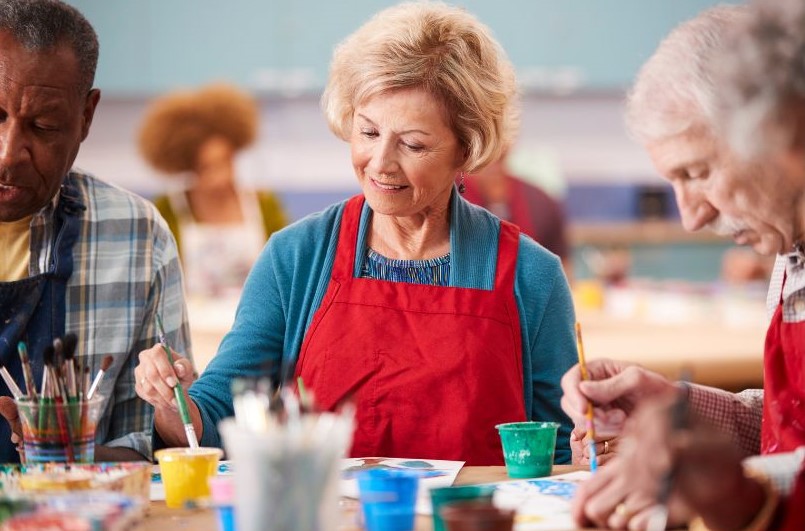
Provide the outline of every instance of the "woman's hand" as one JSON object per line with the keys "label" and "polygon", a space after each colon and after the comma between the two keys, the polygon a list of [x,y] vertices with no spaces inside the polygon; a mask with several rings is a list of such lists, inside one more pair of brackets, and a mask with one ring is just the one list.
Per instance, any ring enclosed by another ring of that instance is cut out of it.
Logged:
{"label": "woman's hand", "polygon": [[157,432],[167,445],[176,447],[188,445],[184,426],[178,414],[178,407],[173,390],[177,383],[181,383],[185,399],[196,434],[200,439],[203,434],[203,426],[199,409],[187,393],[187,389],[196,380],[191,361],[173,351],[174,362],[172,366],[169,362],[166,353],[161,345],[157,344],[150,349],[143,351],[139,354],[140,362],[135,371],[137,395],[155,407],[154,425]]}
{"label": "woman's hand", "polygon": [[173,350],[174,365],[169,364],[167,354],[162,345],[158,344],[139,353],[139,365],[135,368],[136,392],[141,398],[151,404],[158,410],[165,410],[178,411],[173,388],[180,382],[185,392],[195,379],[191,362]]}

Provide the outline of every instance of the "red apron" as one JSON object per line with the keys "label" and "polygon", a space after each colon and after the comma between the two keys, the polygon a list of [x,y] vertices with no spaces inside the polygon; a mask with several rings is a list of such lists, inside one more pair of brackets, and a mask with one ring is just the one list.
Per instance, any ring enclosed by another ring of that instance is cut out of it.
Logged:
{"label": "red apron", "polygon": [[469,465],[503,465],[503,455],[495,424],[525,420],[521,338],[514,288],[519,230],[511,224],[501,223],[494,290],[431,286],[353,277],[360,216],[364,198],[360,195],[348,201],[343,214],[334,265],[328,290],[308,329],[295,371],[314,392],[318,405],[329,410],[350,397],[355,400],[357,425],[350,454],[355,457],[379,456],[463,460]]}
{"label": "red apron", "polygon": [[782,296],[766,335],[764,359],[764,390],[761,450],[762,454],[792,451],[805,444],[805,367],[803,363],[805,359],[805,322],[787,323],[783,319]]}

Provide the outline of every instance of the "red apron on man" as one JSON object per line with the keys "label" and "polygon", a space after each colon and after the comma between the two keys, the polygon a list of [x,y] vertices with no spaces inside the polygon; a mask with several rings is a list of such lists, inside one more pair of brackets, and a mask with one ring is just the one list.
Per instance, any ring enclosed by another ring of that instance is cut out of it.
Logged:
{"label": "red apron on man", "polygon": [[800,446],[805,445],[805,322],[786,322],[784,318],[784,310],[781,296],[767,333],[764,358],[764,385],[763,414],[761,440],[761,454],[793,451]]}
{"label": "red apron on man", "polygon": [[357,457],[380,456],[462,460],[471,465],[503,465],[502,451],[495,424],[525,420],[521,334],[514,289],[519,233],[517,226],[501,222],[494,286],[491,290],[411,284],[353,277],[363,196],[348,200],[342,218],[335,260],[329,287],[304,339],[296,371],[315,394],[318,405],[329,410],[350,399],[357,405],[355,434],[350,455]]}

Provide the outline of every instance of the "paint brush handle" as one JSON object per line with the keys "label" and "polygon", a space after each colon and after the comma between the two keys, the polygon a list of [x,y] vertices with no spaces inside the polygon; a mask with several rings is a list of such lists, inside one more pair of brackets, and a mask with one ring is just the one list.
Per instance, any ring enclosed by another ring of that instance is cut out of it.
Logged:
{"label": "paint brush handle", "polygon": [[192,449],[198,449],[199,447],[198,439],[193,425],[191,421],[191,423],[185,423],[184,426],[185,432],[189,447]]}
{"label": "paint brush handle", "polygon": [[592,404],[588,402],[588,406],[586,426],[590,459],[590,468],[591,472],[595,472],[598,467],[597,450],[596,446],[594,422],[593,421],[593,408]]}
{"label": "paint brush handle", "polygon": [[66,403],[61,396],[57,396],[54,401],[53,407],[54,407],[60,434],[60,437],[67,453],[67,462],[71,463],[75,462],[75,458],[72,440],[72,429],[65,413]]}
{"label": "paint brush handle", "polygon": [[[188,406],[184,396],[184,392],[181,383],[179,383],[177,377],[177,382],[174,388],[174,393],[182,423],[183,423],[189,446],[192,448],[198,448],[198,441],[192,421]],[[163,347],[169,350],[168,346],[163,344]]]}
{"label": "paint brush handle", "polygon": [[[198,441],[186,401],[184,396],[184,392],[177,375],[177,382],[174,388],[174,393],[182,422],[183,424],[190,448],[198,448]],[[161,317],[157,313],[156,318],[157,329],[160,343],[167,354],[169,363],[173,366],[174,362],[172,351],[167,342]]]}
{"label": "paint brush handle", "polygon": [[[590,466],[591,472],[595,472],[598,467],[598,463],[596,447],[594,423],[594,411],[592,402],[587,399],[586,420],[586,425],[590,458]],[[580,375],[582,381],[589,380],[589,374],[587,370],[580,322],[575,322],[575,331],[577,343],[577,352],[579,360]]]}
{"label": "paint brush handle", "polygon": [[24,396],[25,396],[14,381],[13,378],[6,368],[5,366],[0,366],[0,375],[14,398],[18,400]]}
{"label": "paint brush handle", "polygon": [[38,401],[38,396],[35,384],[35,381],[31,367],[26,344],[22,341],[18,343],[18,352],[20,356],[21,364],[23,372],[24,383],[25,383],[27,394],[34,403]]}
{"label": "paint brush handle", "polygon": [[97,374],[90,387],[86,395],[86,400],[90,400],[94,395],[104,375],[105,371],[101,369]]}

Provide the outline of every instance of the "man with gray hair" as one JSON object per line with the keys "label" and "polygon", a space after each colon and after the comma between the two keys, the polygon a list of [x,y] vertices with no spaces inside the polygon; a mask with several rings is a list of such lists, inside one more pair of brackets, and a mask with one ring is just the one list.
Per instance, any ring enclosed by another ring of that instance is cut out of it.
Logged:
{"label": "man with gray hair", "polygon": [[[0,246],[0,361],[19,384],[23,381],[18,342],[26,342],[36,383],[42,379],[45,353],[59,337],[72,332],[77,338],[75,361],[95,374],[106,356],[112,359],[97,393],[104,401],[96,435],[95,460],[124,460],[150,458],[151,407],[136,396],[134,374],[138,352],[157,342],[156,315],[163,315],[169,341],[181,350],[187,349],[189,335],[176,245],[164,221],[149,202],[72,167],[81,143],[87,137],[101,92],[92,86],[98,58],[98,39],[91,25],[76,9],[58,0],[0,0]],[[0,384],[0,412],[9,423],[0,422],[0,463],[19,459],[13,442],[20,442],[20,419],[5,383]]]}
{"label": "man with gray hair", "polygon": [[[578,366],[563,376],[563,408],[581,426],[587,401],[596,404],[596,428],[611,438],[628,421],[619,456],[581,487],[573,509],[579,523],[618,528],[663,529],[669,517],[672,524],[682,523],[693,513],[700,514],[710,529],[764,529],[775,526],[775,518],[797,518],[777,504],[780,497],[790,493],[805,452],[805,264],[805,136],[801,136],[804,87],[796,82],[804,73],[802,0],[790,1],[801,15],[792,23],[791,12],[777,11],[776,21],[768,17],[770,1],[753,6],[718,6],[675,28],[641,70],[628,100],[627,122],[634,137],[644,146],[658,171],[674,188],[683,224],[687,230],[711,229],[761,253],[779,256],[768,297],[771,319],[764,357],[764,390],[749,390],[736,394],[687,383],[675,383],[638,366],[610,360],[597,360],[589,364],[591,382],[581,382]],[[754,75],[750,65],[769,67],[768,59],[785,57],[797,76],[777,71],[767,77]],[[744,149],[746,145],[773,144],[782,129],[789,131],[781,154]],[[772,127],[793,110],[798,110],[797,127]],[[780,96],[758,103],[759,95],[771,92]],[[779,161],[796,159],[797,168]],[[584,429],[577,429],[576,440],[582,440]],[[779,29],[791,21],[793,31]],[[763,454],[741,462],[746,456]],[[784,9],[778,3],[771,11]]]}

